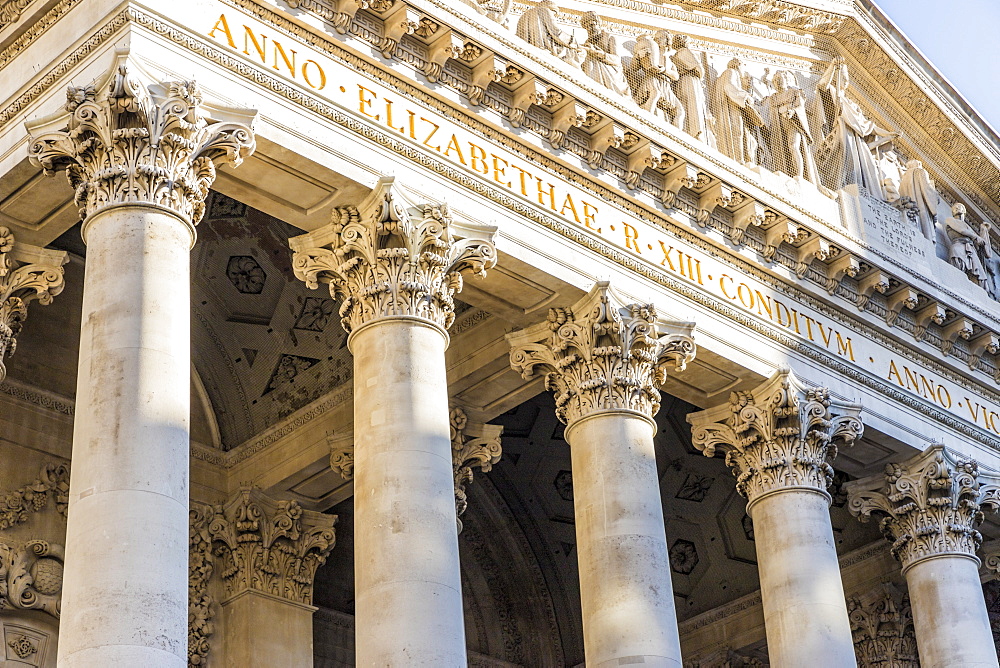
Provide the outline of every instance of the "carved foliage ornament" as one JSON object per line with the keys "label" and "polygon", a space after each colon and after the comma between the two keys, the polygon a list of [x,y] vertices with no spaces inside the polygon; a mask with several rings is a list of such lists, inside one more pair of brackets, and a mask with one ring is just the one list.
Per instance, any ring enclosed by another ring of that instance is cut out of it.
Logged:
{"label": "carved foliage ornament", "polygon": [[546,322],[506,336],[512,348],[510,356],[512,368],[526,378],[544,372],[546,388],[555,394],[557,417],[567,424],[600,410],[632,410],[652,418],[659,409],[660,397],[656,386],[665,380],[669,367],[681,371],[695,355],[692,323],[668,322],[659,319],[653,305],[630,304],[626,306],[607,282],[598,282],[589,294],[571,308],[551,308]]}
{"label": "carved foliage ornament", "polygon": [[0,542],[0,617],[4,609],[40,610],[59,619],[63,574],[63,562],[64,556],[62,546],[53,544],[40,540],[33,540],[21,545],[11,545]]}
{"label": "carved foliage ornament", "polygon": [[976,528],[984,519],[983,508],[996,512],[1000,507],[1000,476],[980,472],[977,462],[957,457],[940,445],[935,445],[904,463],[886,464],[885,473],[845,484],[849,496],[849,510],[864,521],[873,516],[881,517],[880,528],[892,545],[891,552],[902,564],[904,571],[922,559],[948,554],[963,555],[974,558],[983,538]]}
{"label": "carved foliage ornament", "polygon": [[27,125],[30,137],[29,158],[49,175],[65,168],[82,219],[112,204],[143,203],[167,208],[196,225],[204,214],[204,200],[216,176],[216,167],[224,163],[238,164],[255,150],[255,139],[250,127],[256,111],[206,107],[196,82],[145,83],[139,79],[139,68],[120,52],[111,71],[95,85],[68,86],[65,112]]}
{"label": "carved foliage ornament", "polygon": [[49,463],[43,466],[36,480],[20,488],[0,496],[0,530],[9,528],[26,521],[30,513],[44,509],[52,498],[59,514],[65,517],[67,512],[69,483],[69,468],[64,464]]}
{"label": "carved foliage ornament", "polygon": [[687,415],[692,427],[692,440],[695,447],[711,458],[720,447],[726,454],[726,462],[736,475],[738,491],[752,502],[763,494],[783,488],[802,487],[825,491],[832,481],[834,472],[828,461],[836,457],[839,446],[851,446],[863,433],[859,405],[833,401],[826,388],[810,388],[801,383],[788,368],[784,367],[763,384],[750,392],[732,392],[728,405]]}
{"label": "carved foliage ornament", "polygon": [[210,639],[214,632],[215,599],[209,592],[209,583],[215,567],[215,556],[212,550],[212,540],[207,528],[215,513],[210,505],[192,502],[189,514],[189,579],[188,656],[188,666],[206,666],[210,645]]}
{"label": "carved foliage ornament", "polygon": [[324,562],[335,544],[335,516],[303,510],[296,501],[274,501],[256,489],[244,489],[225,505],[213,507],[207,529],[218,569],[230,598],[246,591],[257,591],[307,605],[312,602],[313,580],[317,568]]}
{"label": "carved foliage ornament", "polygon": [[892,585],[886,584],[859,597],[848,598],[847,604],[854,645],[859,668],[919,668],[918,653],[909,598],[896,590]]}
{"label": "carved foliage ornament", "polygon": [[[50,304],[55,296],[61,292],[64,286],[64,271],[62,266],[67,260],[67,253],[59,251],[53,251],[17,242],[8,227],[0,227],[0,382],[6,377],[6,368],[3,361],[7,354],[13,354],[16,349],[16,339],[27,316],[27,304],[35,299],[44,305]],[[0,529],[3,521],[0,516]]]}
{"label": "carved foliage ornament", "polygon": [[478,468],[484,472],[490,471],[500,460],[502,453],[501,439],[502,426],[477,424],[470,424],[464,409],[457,407],[451,410],[450,417],[452,453],[455,488],[456,512],[458,524],[458,532],[462,531],[461,517],[467,508],[467,500],[466,485],[473,481],[473,467]]}
{"label": "carved foliage ornament", "polygon": [[448,329],[454,320],[454,295],[463,289],[462,273],[468,271],[482,276],[496,264],[496,252],[492,239],[496,228],[478,225],[465,225],[472,235],[460,240],[456,238],[456,226],[446,204],[416,203],[402,192],[390,176],[380,180],[369,197],[360,206],[335,209],[331,226],[292,239],[294,274],[315,290],[320,282],[329,283],[330,295],[341,302],[340,313],[345,330],[350,332],[364,324],[383,317],[408,316],[424,318]]}

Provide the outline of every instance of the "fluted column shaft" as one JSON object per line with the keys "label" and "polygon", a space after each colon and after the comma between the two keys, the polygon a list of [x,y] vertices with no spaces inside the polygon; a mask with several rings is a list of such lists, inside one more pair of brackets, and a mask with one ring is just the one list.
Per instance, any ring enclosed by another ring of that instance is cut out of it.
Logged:
{"label": "fluted column shaft", "polygon": [[732,393],[729,404],[689,415],[694,445],[709,457],[722,450],[737,479],[737,490],[748,499],[747,511],[753,523],[769,657],[772,666],[794,668],[820,663],[831,666],[856,666],[856,657],[829,512],[831,498],[826,489],[834,474],[828,460],[836,456],[837,445],[851,445],[861,434],[860,407],[831,400],[826,389],[806,387],[785,367],[752,391]]}
{"label": "fluted column shaft", "polygon": [[863,520],[878,516],[884,534],[892,543],[892,553],[901,563],[907,583],[920,662],[923,668],[944,668],[954,666],[974,668],[997,668],[998,660],[979,576],[980,561],[976,555],[983,539],[976,527],[983,521],[983,510],[996,511],[1000,505],[1000,476],[980,471],[976,462],[956,456],[940,445],[934,445],[905,462],[887,464],[884,473],[848,483],[849,509]]}
{"label": "fluted column shaft", "polygon": [[573,423],[565,430],[572,454],[574,504],[585,645],[588,665],[616,667],[627,660],[654,666],[681,666],[681,657],[654,446],[655,424],[644,415],[622,411],[598,412]]}
{"label": "fluted column shaft", "polygon": [[587,666],[602,667],[637,664],[680,668],[682,663],[653,439],[656,428],[652,418],[659,409],[659,393],[653,384],[663,378],[668,364],[681,369],[694,355],[691,324],[659,320],[652,305],[626,304],[604,281],[571,308],[550,309],[547,321],[509,336],[512,366],[527,378],[540,372],[546,375],[546,387],[554,391],[558,417],[567,424],[566,437],[571,446],[575,519]]}
{"label": "fluted column shaft", "polygon": [[216,109],[211,122],[203,115],[201,92],[193,82],[148,82],[138,79],[126,53],[120,53],[109,73],[93,86],[70,87],[65,112],[28,125],[32,140],[28,156],[47,173],[66,170],[84,221],[82,233],[88,249],[84,291],[58,661],[64,668],[120,666],[186,666],[187,662],[189,504],[190,288],[189,254],[217,163],[238,162],[254,148],[250,124],[256,112]]}

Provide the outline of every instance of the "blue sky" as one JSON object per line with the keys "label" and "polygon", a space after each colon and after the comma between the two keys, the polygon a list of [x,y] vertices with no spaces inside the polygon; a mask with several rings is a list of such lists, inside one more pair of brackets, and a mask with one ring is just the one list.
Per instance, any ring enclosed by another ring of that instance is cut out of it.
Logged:
{"label": "blue sky", "polygon": [[873,0],[910,40],[996,131],[1000,134],[1000,0]]}

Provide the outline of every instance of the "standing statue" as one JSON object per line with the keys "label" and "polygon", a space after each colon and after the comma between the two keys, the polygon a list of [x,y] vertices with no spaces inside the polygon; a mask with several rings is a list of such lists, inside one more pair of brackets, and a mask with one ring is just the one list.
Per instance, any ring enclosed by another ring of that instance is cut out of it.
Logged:
{"label": "standing statue", "polygon": [[906,198],[907,211],[915,215],[923,235],[933,243],[936,241],[935,224],[937,217],[937,210],[938,196],[933,182],[920,160],[909,160],[899,182],[898,191],[900,199]]}
{"label": "standing statue", "polygon": [[659,30],[654,34],[644,34],[637,39],[631,66],[629,70],[633,95],[637,103],[644,109],[662,117],[676,127],[683,128],[685,116],[684,109],[674,92],[672,82],[676,82],[680,76],[672,59],[671,34],[665,30]]}
{"label": "standing statue", "polygon": [[676,35],[672,44],[675,50],[672,58],[679,76],[676,86],[676,93],[684,112],[683,130],[696,139],[712,145],[714,140],[709,134],[704,88],[705,71],[695,54],[687,46],[688,39],[686,35]]}
{"label": "standing statue", "polygon": [[952,205],[952,216],[946,220],[945,225],[951,244],[949,259],[952,264],[967,274],[971,280],[987,290],[992,296],[994,291],[990,274],[986,267],[991,264],[993,253],[989,238],[990,227],[988,222],[983,222],[977,231],[966,219],[966,207],[960,203]]}
{"label": "standing statue", "polygon": [[760,147],[758,129],[763,127],[764,122],[754,107],[754,96],[744,88],[744,74],[741,61],[734,57],[717,80],[713,97],[715,117],[715,136],[717,148],[725,154],[745,165],[757,165]]}
{"label": "standing statue", "polygon": [[772,154],[774,158],[776,169],[794,178],[806,179],[819,187],[820,183],[811,148],[814,140],[809,128],[804,93],[796,84],[796,80],[793,72],[778,70],[772,78],[775,93],[769,98],[772,114]]}
{"label": "standing statue", "polygon": [[625,96],[629,96],[629,85],[624,75],[616,38],[602,26],[600,19],[595,12],[587,12],[581,18],[581,26],[587,31],[588,36],[582,47],[587,54],[582,64],[583,72],[599,83],[619,94]]}
{"label": "standing statue", "polygon": [[[883,129],[865,116],[859,105],[847,96],[850,81],[847,67],[843,57],[838,56],[832,62],[818,83],[818,89],[822,102],[822,109],[830,129],[817,151],[816,161],[827,180],[827,185],[834,190],[849,184],[857,184],[872,193],[881,193],[879,174],[871,148],[880,146],[898,135]],[[870,146],[868,138],[872,138]]]}
{"label": "standing statue", "polygon": [[529,8],[520,16],[516,28],[517,36],[532,45],[549,52],[559,58],[564,59],[571,55],[575,47],[573,38],[559,30],[555,22],[554,16],[558,8],[552,0],[541,0],[537,6]]}

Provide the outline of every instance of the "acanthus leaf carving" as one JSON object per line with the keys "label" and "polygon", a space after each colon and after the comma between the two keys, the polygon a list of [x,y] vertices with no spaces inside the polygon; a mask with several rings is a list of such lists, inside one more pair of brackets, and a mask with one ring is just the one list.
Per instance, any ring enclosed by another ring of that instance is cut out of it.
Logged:
{"label": "acanthus leaf carving", "polygon": [[711,458],[718,449],[725,452],[726,462],[737,477],[737,490],[752,503],[766,493],[787,488],[807,488],[825,492],[833,479],[834,471],[828,460],[835,459],[839,447],[852,445],[863,433],[859,405],[832,400],[827,389],[807,387],[786,367],[782,367],[768,380],[753,390],[732,392],[729,404],[687,415],[692,427],[692,445]]}
{"label": "acanthus leaf carving", "polygon": [[848,599],[847,604],[854,645],[859,668],[919,668],[918,652],[909,597],[890,584],[886,583],[880,587]]}
{"label": "acanthus leaf carving", "polygon": [[166,208],[195,226],[204,214],[204,202],[219,165],[229,163],[237,165],[254,151],[255,141],[251,126],[257,111],[206,107],[196,82],[143,83],[137,66],[131,62],[127,53],[119,53],[113,67],[97,84],[78,87],[69,85],[64,112],[26,125],[30,137],[29,159],[48,175],[65,169],[83,220],[97,212],[115,204],[144,204]]}
{"label": "acanthus leaf carving", "polygon": [[474,477],[473,468],[478,468],[484,472],[488,472],[500,461],[502,454],[501,435],[503,430],[503,426],[474,423],[470,423],[465,410],[460,407],[454,407],[450,413],[450,421],[457,521],[459,534],[463,527],[461,517],[467,508],[468,503],[466,485],[472,482]]}
{"label": "acanthus leaf carving", "polygon": [[[496,227],[466,223],[461,226],[454,221],[446,204],[415,202],[398,187],[392,177],[383,177],[367,199],[358,206],[335,209],[331,224],[314,232],[291,239],[294,274],[314,290],[321,282],[328,283],[331,296],[341,302],[340,313],[345,330],[350,332],[371,321],[387,317],[416,317],[428,320],[446,329],[454,322],[454,295],[462,291],[464,272],[482,275],[496,264],[496,251],[493,242]],[[466,237],[459,239],[456,232],[463,226]]]}
{"label": "acanthus leaf carving", "polygon": [[975,461],[955,456],[942,445],[935,445],[905,462],[887,464],[883,473],[847,483],[844,487],[849,496],[848,509],[864,522],[874,516],[880,518],[880,529],[891,544],[891,553],[901,562],[904,572],[913,565],[927,558],[944,555],[966,556],[977,560],[976,554],[983,537],[977,529],[984,519],[983,508],[996,512],[1000,507],[1000,475],[982,472]]}
{"label": "acanthus leaf carving", "polygon": [[511,367],[527,379],[538,373],[544,373],[546,388],[555,394],[557,417],[567,425],[598,410],[624,410],[635,411],[652,418],[659,409],[660,397],[655,385],[663,383],[671,366],[680,371],[694,356],[693,323],[665,321],[659,318],[653,305],[625,304],[607,282],[598,282],[589,294],[571,308],[553,308],[549,310],[547,321],[507,336],[511,349]]}
{"label": "acanthus leaf carving", "polygon": [[215,560],[229,599],[246,591],[257,591],[298,603],[311,605],[315,572],[334,548],[336,516],[304,510],[296,501],[274,501],[257,488],[244,488],[223,506],[214,506],[207,528]]}
{"label": "acanthus leaf carving", "polygon": [[6,227],[0,227],[0,383],[6,377],[4,358],[16,350],[17,337],[27,316],[27,305],[34,300],[47,306],[64,289],[64,274],[63,265],[69,260],[66,252],[49,250],[15,241],[14,234]]}

